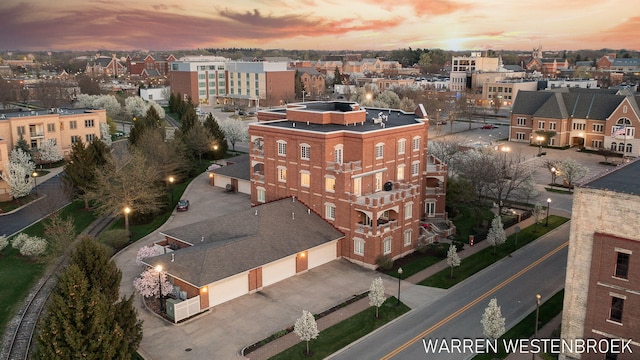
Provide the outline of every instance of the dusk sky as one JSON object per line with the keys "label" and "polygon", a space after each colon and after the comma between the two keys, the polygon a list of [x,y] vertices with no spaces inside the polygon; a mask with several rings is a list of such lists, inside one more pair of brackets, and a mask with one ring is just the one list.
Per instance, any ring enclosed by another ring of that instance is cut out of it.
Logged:
{"label": "dusk sky", "polygon": [[551,2],[488,0],[316,0],[293,1],[287,0],[193,0],[173,1],[151,0],[122,1],[118,0],[2,0],[0,4],[0,50],[90,50],[107,49],[130,50],[166,50],[229,47],[276,49],[363,50],[384,50],[404,48],[440,48],[448,50],[528,50],[541,44],[544,50],[569,50],[606,48],[640,50],[640,3],[636,0],[567,0]]}

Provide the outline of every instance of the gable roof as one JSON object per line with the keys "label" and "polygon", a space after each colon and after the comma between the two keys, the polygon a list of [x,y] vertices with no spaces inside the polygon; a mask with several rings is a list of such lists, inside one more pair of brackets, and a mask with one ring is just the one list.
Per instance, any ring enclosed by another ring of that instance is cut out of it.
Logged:
{"label": "gable roof", "polygon": [[145,259],[146,264],[152,266],[161,265],[171,275],[198,287],[202,287],[214,282],[264,265],[309,249],[345,237],[342,233],[304,205],[294,198],[286,198],[236,213],[164,231],[160,233],[194,245],[171,253]]}
{"label": "gable roof", "polygon": [[562,88],[562,89],[543,91],[520,91],[517,96],[513,105],[513,114],[526,115],[543,118],[564,119],[571,117],[574,118],[583,119],[606,120],[624,100],[627,96],[615,94],[615,91],[595,89]]}
{"label": "gable roof", "polygon": [[244,154],[242,155],[236,156],[229,159],[227,161],[232,163],[225,166],[212,170],[213,174],[218,174],[242,180],[250,180],[250,158],[249,154]]}

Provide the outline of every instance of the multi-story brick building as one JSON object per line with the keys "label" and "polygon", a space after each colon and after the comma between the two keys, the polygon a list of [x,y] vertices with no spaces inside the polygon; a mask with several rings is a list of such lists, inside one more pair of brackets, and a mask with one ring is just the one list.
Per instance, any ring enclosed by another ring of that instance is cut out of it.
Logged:
{"label": "multi-story brick building", "polygon": [[299,72],[302,82],[304,88],[305,94],[310,99],[318,99],[324,95],[326,91],[325,75],[321,73],[313,67],[300,67],[294,69]]}
{"label": "multi-story brick building", "polygon": [[472,75],[477,72],[496,72],[502,66],[500,57],[490,57],[482,56],[482,53],[478,52],[472,52],[470,56],[454,56],[451,63],[450,82],[450,90],[456,92],[463,92],[467,89],[473,88],[472,81]]}
{"label": "multi-story brick building", "polygon": [[190,96],[195,104],[206,103],[214,104],[223,102],[227,92],[227,85],[226,64],[228,59],[216,56],[195,56],[193,57],[184,57],[170,63],[169,79],[171,86],[171,92],[174,94],[182,94],[186,100]]}
{"label": "multi-story brick building", "polygon": [[114,53],[111,57],[105,56],[98,56],[93,60],[88,62],[86,66],[85,73],[91,76],[99,76],[118,77],[126,75],[127,70],[126,66],[117,59]]}
{"label": "multi-story brick building", "polygon": [[640,201],[640,186],[637,180],[640,176],[640,162],[636,161],[578,187],[573,196],[573,206],[564,300],[561,337],[566,340],[579,339],[593,339],[600,342],[612,339],[630,341],[631,354],[626,350],[624,354],[604,353],[580,353],[564,350],[559,359],[611,359],[626,360],[637,359],[640,348],[638,337],[640,333],[640,260],[640,224],[637,220]]}
{"label": "multi-story brick building", "polygon": [[640,109],[638,105],[638,97],[628,90],[564,88],[545,91],[519,91],[512,109],[510,124],[510,141],[527,142],[535,145],[539,142],[554,147],[581,146],[595,150],[602,148],[610,149],[628,156],[640,156],[640,139],[634,130],[640,126]]}
{"label": "multi-story brick building", "polygon": [[155,59],[151,54],[147,54],[143,59],[137,56],[133,57],[127,56],[126,61],[126,66],[129,74],[133,76],[142,76],[146,69],[147,73],[156,72],[159,76],[166,77],[169,72],[169,63],[177,59],[172,55],[165,56],[155,55],[159,59]]}
{"label": "multi-story brick building", "polygon": [[[353,102],[308,102],[291,104],[284,108],[262,111],[257,115],[260,122],[249,125],[251,166],[252,204],[256,205],[290,196],[294,196],[345,234],[338,247],[341,256],[368,267],[376,267],[376,260],[383,255],[393,259],[401,257],[415,250],[420,238],[450,235],[455,229],[447,219],[445,211],[446,165],[427,153],[428,117],[421,104],[413,114],[396,110],[364,108]],[[433,233],[427,231],[423,224],[428,222]]]}
{"label": "multi-story brick building", "polygon": [[[30,147],[34,149],[40,148],[44,141],[52,139],[60,149],[65,157],[69,155],[72,144],[80,140],[86,143],[91,141],[95,138],[100,138],[100,124],[106,124],[106,110],[74,109],[52,109],[45,111],[29,111],[7,112],[0,114],[0,171],[6,171],[6,167],[9,160],[10,151],[16,146],[21,137],[25,140]],[[7,183],[0,179],[0,201],[10,200]]]}

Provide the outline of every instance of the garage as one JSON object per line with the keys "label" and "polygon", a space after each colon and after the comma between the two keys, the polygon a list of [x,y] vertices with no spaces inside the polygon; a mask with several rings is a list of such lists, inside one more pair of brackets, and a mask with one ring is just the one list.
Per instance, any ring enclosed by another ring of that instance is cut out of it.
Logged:
{"label": "garage", "polygon": [[293,256],[268,264],[264,266],[262,271],[263,277],[263,285],[265,287],[295,275],[296,273],[296,267],[295,256]]}
{"label": "garage", "polygon": [[337,241],[332,241],[332,242],[319,246],[309,250],[308,263],[308,268],[311,269],[329,262],[337,258]]}
{"label": "garage", "polygon": [[214,283],[209,286],[209,306],[212,307],[246,294],[248,293],[248,288],[247,273],[243,273],[235,276],[224,279]]}

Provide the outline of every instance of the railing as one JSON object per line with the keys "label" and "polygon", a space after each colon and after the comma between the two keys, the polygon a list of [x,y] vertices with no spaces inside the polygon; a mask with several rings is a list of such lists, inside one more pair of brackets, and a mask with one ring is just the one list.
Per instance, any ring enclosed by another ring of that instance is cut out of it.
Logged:
{"label": "railing", "polygon": [[370,225],[366,225],[358,223],[356,226],[355,230],[357,233],[368,234],[366,233],[371,233],[372,229],[372,226]]}
{"label": "railing", "polygon": [[255,180],[260,182],[264,182],[265,178],[264,174],[262,172],[254,171],[254,172],[253,176]]}
{"label": "railing", "polygon": [[44,132],[30,132],[30,137],[33,138],[40,137],[44,137]]}
{"label": "railing", "polygon": [[425,190],[425,194],[434,195],[443,194],[445,193],[442,187],[438,187],[432,188],[427,187]]}
{"label": "railing", "polygon": [[362,166],[361,161],[354,161],[346,163],[343,163],[332,161],[327,162],[327,166],[326,171],[332,171],[337,173],[346,172],[352,172],[362,170]]}

